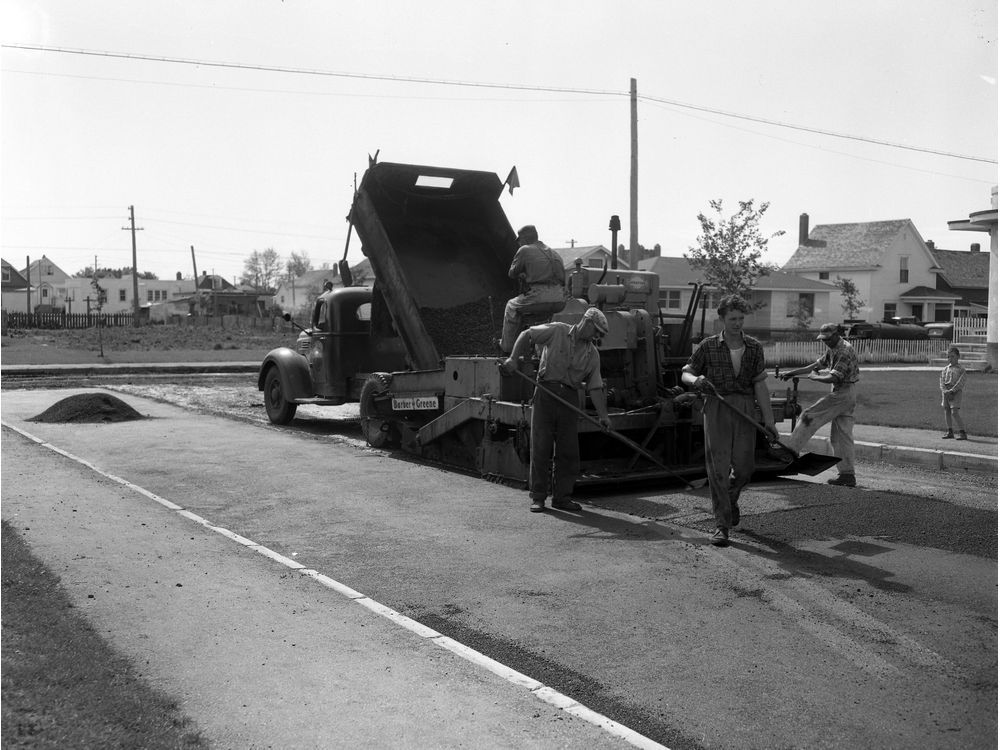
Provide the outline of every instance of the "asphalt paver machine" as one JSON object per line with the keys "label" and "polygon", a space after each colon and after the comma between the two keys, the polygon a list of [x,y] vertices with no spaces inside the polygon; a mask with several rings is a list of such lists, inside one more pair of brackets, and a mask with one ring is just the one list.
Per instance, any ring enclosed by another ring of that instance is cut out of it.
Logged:
{"label": "asphalt paver machine", "polygon": [[[295,347],[272,350],[262,364],[258,381],[271,422],[289,423],[298,405],[359,402],[363,435],[373,447],[400,449],[426,460],[512,483],[526,482],[528,473],[532,384],[525,378],[501,375],[497,345],[505,302],[517,292],[507,272],[517,247],[516,235],[500,205],[503,184],[495,173],[383,162],[369,166],[358,187],[349,217],[374,272],[374,287],[339,287],[320,296],[314,326],[303,331]],[[691,343],[677,340],[660,319],[658,275],[638,270],[585,268],[579,262],[567,276],[569,302],[553,319],[574,324],[590,304],[602,308],[611,328],[599,348],[613,431],[629,439],[617,440],[581,414],[580,426],[581,472],[578,485],[704,476],[704,440],[699,398],[680,389],[680,371]],[[793,416],[797,407],[788,394],[777,394],[770,404],[777,422]],[[780,473],[784,465],[759,441],[759,469]],[[520,362],[521,372],[533,378],[538,361]],[[581,399],[580,408],[594,415],[593,405]]]}

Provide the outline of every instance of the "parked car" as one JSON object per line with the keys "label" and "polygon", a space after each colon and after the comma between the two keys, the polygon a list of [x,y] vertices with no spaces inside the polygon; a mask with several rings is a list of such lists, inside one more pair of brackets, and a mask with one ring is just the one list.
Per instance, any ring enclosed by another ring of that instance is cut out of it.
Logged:
{"label": "parked car", "polygon": [[925,326],[929,339],[938,339],[946,341],[952,341],[954,337],[954,323],[950,322],[940,322],[936,323],[930,323]]}
{"label": "parked car", "polygon": [[880,322],[872,323],[865,322],[852,324],[848,332],[848,338],[859,339],[884,339],[915,340],[928,338],[928,330],[923,326],[913,323]]}

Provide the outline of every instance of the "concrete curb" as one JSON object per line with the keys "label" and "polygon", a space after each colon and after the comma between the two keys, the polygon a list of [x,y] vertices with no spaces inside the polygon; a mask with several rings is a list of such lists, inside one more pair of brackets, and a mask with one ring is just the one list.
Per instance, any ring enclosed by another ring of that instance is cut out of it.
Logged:
{"label": "concrete curb", "polygon": [[[868,461],[889,463],[897,465],[912,465],[939,470],[987,472],[998,473],[998,458],[994,456],[903,446],[891,445],[860,441],[855,441],[855,454],[856,458]],[[807,446],[807,450],[828,455],[833,455],[829,437],[813,436]]]}

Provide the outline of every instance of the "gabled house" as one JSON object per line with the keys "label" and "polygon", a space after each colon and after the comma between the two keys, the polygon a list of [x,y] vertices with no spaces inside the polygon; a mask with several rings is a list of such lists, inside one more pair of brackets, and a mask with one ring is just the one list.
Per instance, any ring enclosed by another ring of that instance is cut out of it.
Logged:
{"label": "gabled house", "polygon": [[25,278],[10,264],[5,260],[0,259],[0,291],[2,310],[8,312],[29,312],[31,305],[31,298],[28,291],[28,284]]}
{"label": "gabled house", "polygon": [[781,270],[822,282],[835,283],[838,277],[852,280],[865,304],[857,317],[868,322],[876,322],[898,316],[912,316],[921,321],[950,320],[961,296],[938,288],[937,276],[943,270],[910,219],[855,223],[818,225],[810,231],[808,214],[801,214],[798,248]]}
{"label": "gabled house", "polygon": [[[981,251],[979,243],[973,243],[968,251],[956,251],[936,248],[931,240],[927,243],[941,271],[937,276],[937,290],[958,296],[959,300],[954,305],[954,317],[985,317],[988,311],[989,293],[990,253]],[[948,318],[940,321],[944,322],[952,320]]]}
{"label": "gabled house", "polygon": [[31,285],[31,305],[32,311],[60,311],[66,307],[66,283],[71,277],[50,259],[44,255],[39,259],[32,261],[29,266],[19,272],[22,277]]}
{"label": "gabled house", "polygon": [[[745,321],[746,331],[755,334],[794,330],[801,314],[813,321],[809,327],[817,328],[823,323],[840,319],[840,292],[835,286],[781,271],[774,271],[757,280],[751,295],[751,302],[759,306]],[[683,316],[687,313],[696,284],[704,283],[701,271],[695,269],[685,257],[654,257],[639,261],[639,270],[656,272],[659,277],[660,310],[664,316]],[[715,289],[705,288],[698,309],[705,310],[705,333],[714,333],[717,319],[716,311],[720,296]],[[695,329],[699,329],[702,313],[696,313]]]}
{"label": "gabled house", "polygon": [[[552,248],[563,260],[563,264],[567,271],[572,270],[577,259],[581,260],[583,267],[594,268],[603,268],[606,264],[609,270],[612,266],[612,252],[601,244],[596,246],[576,246],[568,248]],[[618,259],[618,268],[631,268],[620,252]]]}

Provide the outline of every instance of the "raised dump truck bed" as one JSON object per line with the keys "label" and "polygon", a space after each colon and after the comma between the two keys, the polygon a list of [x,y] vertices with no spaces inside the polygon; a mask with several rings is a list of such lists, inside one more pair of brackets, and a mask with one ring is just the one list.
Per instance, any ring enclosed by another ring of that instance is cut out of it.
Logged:
{"label": "raised dump truck bed", "polygon": [[439,368],[445,355],[486,355],[496,353],[495,341],[502,321],[503,308],[513,289],[507,272],[516,249],[516,236],[498,201],[503,186],[495,173],[390,163],[373,165],[364,175],[351,210],[351,218],[376,275],[372,315],[373,336],[391,336],[399,333],[413,369]]}

